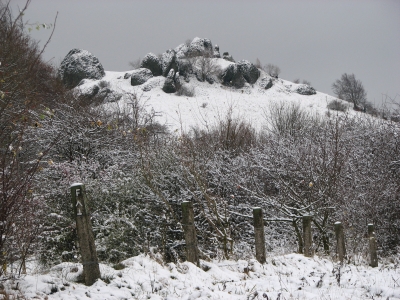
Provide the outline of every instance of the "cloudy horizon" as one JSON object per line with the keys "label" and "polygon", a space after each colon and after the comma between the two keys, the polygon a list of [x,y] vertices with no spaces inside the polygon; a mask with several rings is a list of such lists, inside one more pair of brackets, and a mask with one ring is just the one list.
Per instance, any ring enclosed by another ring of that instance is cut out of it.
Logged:
{"label": "cloudy horizon", "polygon": [[[353,74],[363,83],[369,100],[379,106],[385,94],[394,99],[400,92],[400,1],[391,0],[377,1],[329,1],[325,0],[315,1],[210,1],[159,0],[143,1],[126,1],[86,0],[32,0],[23,20],[31,24],[40,23],[53,23],[58,11],[57,25],[51,41],[44,53],[44,59],[52,62],[57,65],[72,48],[79,48],[87,50],[96,56],[107,71],[124,71],[130,69],[129,62],[142,58],[149,52],[161,53],[197,36],[210,39],[214,45],[219,44],[221,53],[228,51],[236,61],[244,59],[255,62],[257,58],[264,64],[270,63],[280,66],[281,72],[280,77],[291,81],[298,79],[310,81],[316,90],[332,95],[331,84],[344,73]],[[34,30],[29,34],[43,45],[50,34],[50,30]],[[15,12],[25,4],[25,0],[12,0],[11,5]]]}

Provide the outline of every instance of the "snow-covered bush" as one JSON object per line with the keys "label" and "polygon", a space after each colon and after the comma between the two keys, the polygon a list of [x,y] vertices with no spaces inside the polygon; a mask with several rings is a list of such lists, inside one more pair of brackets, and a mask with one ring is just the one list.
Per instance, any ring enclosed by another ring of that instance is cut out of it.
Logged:
{"label": "snow-covered bush", "polygon": [[337,100],[332,100],[332,101],[328,103],[327,108],[331,110],[340,111],[344,112],[348,110],[348,106],[345,104],[341,102],[343,101]]}

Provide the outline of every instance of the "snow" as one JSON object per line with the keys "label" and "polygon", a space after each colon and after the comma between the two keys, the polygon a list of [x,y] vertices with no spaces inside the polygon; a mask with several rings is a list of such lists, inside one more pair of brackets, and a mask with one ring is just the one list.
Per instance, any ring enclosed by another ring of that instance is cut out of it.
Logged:
{"label": "snow", "polygon": [[398,265],[390,262],[383,264],[378,268],[372,268],[364,264],[345,264],[341,266],[324,257],[307,258],[299,254],[291,254],[268,257],[266,263],[262,265],[255,260],[215,260],[211,262],[201,261],[201,269],[189,262],[171,263],[164,263],[157,254],[143,255],[143,254],[121,262],[126,267],[119,271],[105,265],[100,264],[101,278],[96,283],[89,287],[76,282],[82,272],[82,265],[72,263],[63,263],[53,267],[45,274],[32,272],[19,280],[19,288],[28,299],[94,299],[200,299],[374,299],[400,299],[400,269]]}
{"label": "snow", "polygon": [[[326,94],[318,92],[314,95],[300,95],[294,91],[301,85],[282,79],[274,79],[274,86],[266,91],[258,85],[262,78],[269,77],[265,72],[261,71],[261,76],[254,85],[247,84],[243,89],[236,89],[224,86],[219,83],[210,84],[206,82],[200,82],[193,78],[186,85],[194,88],[195,97],[178,96],[174,94],[166,94],[161,90],[165,79],[161,76],[154,77],[142,85],[132,87],[129,79],[124,79],[125,72],[116,72],[106,71],[106,75],[100,81],[109,82],[110,88],[119,92],[136,96],[140,104],[144,106],[149,114],[153,112],[155,121],[167,126],[171,132],[177,132],[181,133],[190,131],[194,126],[207,129],[225,119],[228,115],[232,118],[243,118],[258,130],[265,126],[268,109],[272,103],[281,101],[298,103],[303,108],[324,115],[327,111],[327,104],[336,98]],[[128,108],[132,97],[124,95],[119,102],[108,103],[104,105],[111,110],[116,110]],[[214,62],[222,71],[232,63],[223,59],[215,58]],[[91,80],[78,87],[83,91],[88,89],[99,81]],[[151,89],[145,88],[151,86]]]}

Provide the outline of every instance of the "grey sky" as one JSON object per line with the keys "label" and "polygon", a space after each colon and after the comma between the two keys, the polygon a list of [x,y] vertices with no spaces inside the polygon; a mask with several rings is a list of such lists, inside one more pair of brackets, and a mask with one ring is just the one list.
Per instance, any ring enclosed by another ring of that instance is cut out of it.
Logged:
{"label": "grey sky", "polygon": [[[144,56],[147,52],[161,53],[197,36],[211,39],[213,45],[218,44],[221,52],[228,51],[237,60],[246,59],[254,62],[258,57],[262,64],[271,63],[278,65],[282,71],[280,77],[289,80],[297,78],[309,80],[318,91],[332,94],[331,84],[344,73],[354,73],[357,79],[362,80],[370,101],[380,104],[383,93],[393,97],[400,92],[400,1],[396,0],[352,0],[277,1],[193,0],[144,0],[140,1],[114,0],[33,0],[25,16],[25,21],[44,23],[52,23],[57,11],[59,12],[55,33],[44,55],[47,60],[52,59],[57,65],[71,48],[81,48],[89,51],[99,58],[105,69],[111,71],[122,71],[129,70],[128,62]],[[34,31],[30,34],[36,39],[44,41],[49,36],[50,30]],[[25,0],[11,0],[12,7],[22,6]]]}

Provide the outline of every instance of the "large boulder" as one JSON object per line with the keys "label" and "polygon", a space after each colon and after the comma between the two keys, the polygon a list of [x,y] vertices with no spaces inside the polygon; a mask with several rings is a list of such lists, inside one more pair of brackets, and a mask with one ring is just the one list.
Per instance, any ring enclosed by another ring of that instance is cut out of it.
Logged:
{"label": "large boulder", "polygon": [[171,49],[169,49],[161,55],[160,63],[162,71],[162,75],[165,77],[166,77],[171,69],[174,69],[175,73],[177,70],[177,61],[176,54],[175,50]]}
{"label": "large boulder", "polygon": [[199,38],[197,37],[192,40],[192,41],[188,47],[186,55],[189,57],[201,56],[212,57],[213,57],[214,52],[211,40],[203,38]]}
{"label": "large boulder", "polygon": [[296,93],[303,95],[312,95],[316,94],[316,92],[314,88],[307,84],[300,84],[295,90]]}
{"label": "large boulder", "polygon": [[224,85],[231,86],[237,88],[241,88],[245,85],[246,81],[241,71],[240,67],[236,64],[230,64],[225,70],[222,74],[221,78]]}
{"label": "large boulder", "polygon": [[149,69],[145,68],[140,68],[131,72],[131,85],[134,86],[140,85],[144,83],[149,79],[153,77],[152,73]]}
{"label": "large boulder", "polygon": [[246,60],[242,60],[237,63],[237,64],[243,75],[243,76],[248,83],[253,84],[257,81],[260,75],[260,71],[259,70],[255,65],[250,62]]}
{"label": "large boulder", "polygon": [[224,52],[223,55],[223,59],[227,60],[228,61],[236,63],[235,62],[235,61],[232,56],[232,55],[229,54],[229,52]]}
{"label": "large boulder", "polygon": [[165,93],[175,93],[176,91],[176,87],[174,78],[175,76],[175,71],[172,69],[171,69],[166,78],[162,89]]}
{"label": "large boulder", "polygon": [[149,54],[146,54],[141,63],[140,68],[145,68],[149,69],[152,73],[153,76],[159,76],[163,74],[161,64],[159,59],[156,55],[152,53],[147,53]]}
{"label": "large boulder", "polygon": [[190,43],[183,43],[185,44],[181,44],[174,49],[174,50],[176,54],[176,58],[179,59],[184,58],[188,55],[187,54],[189,47]]}
{"label": "large boulder", "polygon": [[62,81],[67,88],[73,88],[77,86],[83,79],[93,79],[98,80],[105,76],[105,72],[103,67],[99,61],[96,57],[86,50],[78,49],[72,49],[65,57],[62,61],[60,66],[58,70],[58,76]]}

